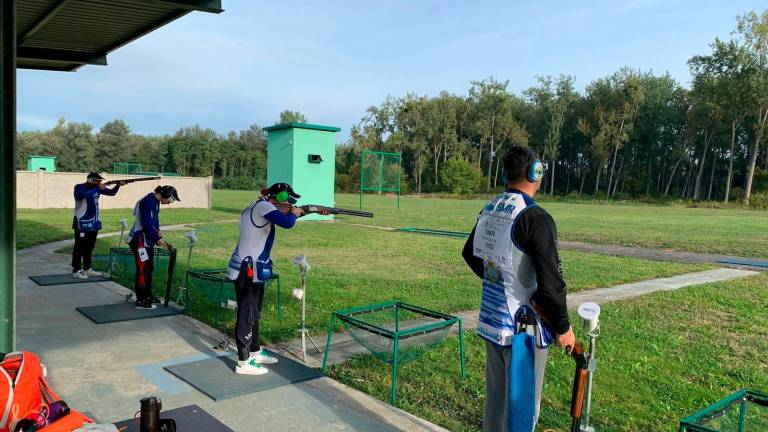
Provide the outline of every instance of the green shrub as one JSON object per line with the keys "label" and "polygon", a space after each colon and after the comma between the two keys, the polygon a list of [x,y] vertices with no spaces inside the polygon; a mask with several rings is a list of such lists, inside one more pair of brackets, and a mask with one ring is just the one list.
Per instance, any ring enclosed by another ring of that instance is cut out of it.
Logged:
{"label": "green shrub", "polygon": [[441,171],[440,176],[442,182],[442,186],[449,192],[456,194],[469,194],[477,192],[482,182],[482,174],[468,162],[461,159],[451,159],[445,163]]}
{"label": "green shrub", "polygon": [[744,192],[743,188],[739,187],[732,187],[730,191],[730,192],[729,200],[742,200],[744,196]]}
{"label": "green shrub", "polygon": [[752,208],[759,209],[768,210],[768,191],[762,192],[756,193],[751,195],[749,203],[749,207]]}

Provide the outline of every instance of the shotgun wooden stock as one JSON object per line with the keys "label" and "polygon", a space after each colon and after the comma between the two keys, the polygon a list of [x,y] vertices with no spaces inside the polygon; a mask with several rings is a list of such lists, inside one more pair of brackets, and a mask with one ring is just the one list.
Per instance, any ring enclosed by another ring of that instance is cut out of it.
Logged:
{"label": "shotgun wooden stock", "polygon": [[584,353],[583,345],[577,342],[572,349],[571,354],[576,363],[576,367],[572,392],[570,416],[573,418],[571,432],[579,432],[588,375],[588,360]]}

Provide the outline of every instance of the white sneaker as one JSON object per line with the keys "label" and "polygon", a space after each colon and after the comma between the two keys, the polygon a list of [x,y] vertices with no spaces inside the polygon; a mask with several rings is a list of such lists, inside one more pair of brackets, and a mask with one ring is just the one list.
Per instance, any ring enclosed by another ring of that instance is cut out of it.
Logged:
{"label": "white sneaker", "polygon": [[88,276],[102,276],[102,272],[96,271],[92,269],[89,269],[85,271],[85,274]]}
{"label": "white sneaker", "polygon": [[278,363],[278,359],[274,357],[269,355],[266,350],[262,349],[260,351],[250,354],[249,361],[252,360],[259,364],[273,364]]}
{"label": "white sneaker", "polygon": [[87,279],[88,277],[85,272],[86,271],[80,270],[79,271],[72,273],[73,278],[80,279]]}
{"label": "white sneaker", "polygon": [[237,374],[250,375],[262,375],[268,373],[268,369],[260,364],[255,362],[252,358],[244,362],[238,361],[237,367],[236,365],[235,371]]}

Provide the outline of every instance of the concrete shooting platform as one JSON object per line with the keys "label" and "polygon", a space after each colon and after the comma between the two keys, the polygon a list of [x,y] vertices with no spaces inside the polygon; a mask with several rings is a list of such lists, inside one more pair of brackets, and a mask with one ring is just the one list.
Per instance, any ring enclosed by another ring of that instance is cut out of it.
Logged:
{"label": "concrete shooting platform", "polygon": [[17,255],[17,325],[18,348],[36,352],[47,367],[49,383],[68,404],[101,422],[115,422],[133,417],[139,407],[139,399],[151,395],[162,397],[164,411],[195,404],[235,431],[253,431],[256,424],[262,430],[359,431],[445,431],[439,427],[326,377],[281,386],[217,402],[162,369],[167,366],[197,361],[223,355],[211,348],[225,337],[220,332],[184,315],[97,325],[76,311],[77,306],[115,303],[123,300],[127,289],[112,282],[98,282],[68,285],[39,286],[27,278],[44,268],[50,273],[67,272],[69,257],[52,251],[67,245],[69,240],[21,250]]}

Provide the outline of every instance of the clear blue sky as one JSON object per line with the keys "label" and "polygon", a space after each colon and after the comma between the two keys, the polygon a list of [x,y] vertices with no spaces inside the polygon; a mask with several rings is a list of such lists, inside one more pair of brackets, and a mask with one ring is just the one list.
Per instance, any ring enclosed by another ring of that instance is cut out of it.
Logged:
{"label": "clear blue sky", "polygon": [[219,15],[193,13],[109,55],[107,67],[88,66],[74,73],[19,70],[18,84],[18,127],[22,130],[49,129],[59,117],[91,123],[96,129],[114,118],[123,118],[136,133],[171,134],[181,127],[197,124],[222,132],[245,129],[251,124],[272,125],[284,108],[303,112],[310,122],[342,127],[341,140],[347,138],[350,127],[358,122],[368,106],[378,104],[388,95],[399,97],[409,91],[433,96],[442,90],[465,95],[471,81],[493,76],[510,82],[510,89],[516,93],[534,84],[536,75],[575,75],[578,88],[623,66],[668,73],[687,86],[690,80],[686,62],[694,54],[705,53],[716,36],[727,38],[735,26],[735,16],[750,10],[760,12],[768,6],[764,0],[617,0],[385,1],[286,1],[222,0],[226,11]]}

